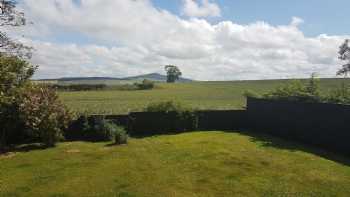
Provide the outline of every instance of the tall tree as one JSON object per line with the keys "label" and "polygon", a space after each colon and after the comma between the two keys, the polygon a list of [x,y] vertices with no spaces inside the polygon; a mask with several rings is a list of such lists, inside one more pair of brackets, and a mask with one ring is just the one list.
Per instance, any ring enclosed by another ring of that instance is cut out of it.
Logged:
{"label": "tall tree", "polygon": [[[16,6],[17,2],[13,0],[0,0],[0,27],[9,26],[21,26],[26,24],[26,19],[25,21],[24,13],[17,10],[16,11]],[[27,59],[31,58],[31,54],[32,48],[24,45],[23,44],[12,39],[8,37],[8,36],[5,32],[0,30],[0,55],[4,55],[15,56],[22,58],[27,58]]]}
{"label": "tall tree", "polygon": [[171,65],[167,65],[166,64],[165,69],[167,73],[167,83],[173,83],[177,80],[179,80],[179,79],[182,74],[180,70],[177,66]]}
{"label": "tall tree", "polygon": [[337,73],[337,75],[347,75],[350,71],[350,54],[349,39],[346,39],[342,45],[340,46],[339,55],[339,59],[343,60],[348,62],[344,65],[342,67]]}

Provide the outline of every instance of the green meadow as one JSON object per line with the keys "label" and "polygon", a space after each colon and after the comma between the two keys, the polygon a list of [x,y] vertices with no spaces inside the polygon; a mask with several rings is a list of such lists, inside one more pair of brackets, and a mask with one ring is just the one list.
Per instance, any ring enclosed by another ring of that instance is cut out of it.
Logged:
{"label": "green meadow", "polygon": [[[110,90],[78,92],[60,92],[60,96],[67,105],[76,111],[97,114],[125,114],[134,111],[142,111],[147,104],[151,102],[155,102],[173,100],[181,102],[197,109],[241,109],[245,107],[245,101],[244,92],[248,90],[254,91],[258,93],[265,93],[290,81],[291,80],[265,80],[261,81],[243,81],[221,82],[202,82],[180,83],[173,84],[157,83],[156,88],[152,90],[136,91]],[[324,94],[335,88],[343,83],[350,84],[350,80],[340,79],[321,79],[321,88]]]}
{"label": "green meadow", "polygon": [[349,160],[330,153],[319,151],[272,137],[247,133],[223,132],[197,132],[174,135],[167,135],[142,138],[130,138],[128,145],[118,146],[112,146],[106,143],[71,142],[61,143],[55,148],[42,150],[20,151],[0,156],[0,197],[39,197],[43,196],[54,197],[74,197],[78,196],[93,197],[177,197],[256,196],[345,196],[350,196],[350,173]]}

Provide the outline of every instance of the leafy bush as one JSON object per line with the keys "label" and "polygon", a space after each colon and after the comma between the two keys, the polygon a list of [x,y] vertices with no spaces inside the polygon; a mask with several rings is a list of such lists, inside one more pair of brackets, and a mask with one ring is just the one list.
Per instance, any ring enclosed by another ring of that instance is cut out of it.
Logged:
{"label": "leafy bush", "polygon": [[63,138],[63,131],[67,128],[69,123],[72,119],[72,114],[59,99],[57,93],[52,89],[47,87],[41,86],[33,86],[24,91],[23,95],[23,99],[20,104],[19,108],[21,119],[24,122],[26,131],[33,137],[38,137],[42,142],[48,146],[54,146],[57,141]]}
{"label": "leafy bush", "polygon": [[128,136],[126,131],[123,127],[119,127],[115,125],[115,127],[114,125],[116,131],[115,134],[115,144],[127,144]]}
{"label": "leafy bush", "polygon": [[0,125],[0,148],[3,148],[11,144],[17,144],[27,142],[39,141],[44,143],[48,146],[53,146],[57,140],[62,137],[62,131],[67,125],[71,118],[71,114],[63,104],[59,101],[58,96],[54,90],[44,86],[36,86],[31,83],[30,79],[34,73],[36,67],[31,65],[27,62],[17,57],[2,55],[1,53],[0,58]]}
{"label": "leafy bush", "polygon": [[108,120],[107,120],[102,116],[93,116],[88,118],[88,123],[89,127],[85,128],[85,132],[84,136],[86,140],[95,141],[112,141],[114,138],[116,130],[115,125],[115,124]]}
{"label": "leafy bush", "polygon": [[65,136],[67,140],[79,140],[96,141],[94,142],[101,141],[111,141],[115,140],[116,135],[117,135],[121,136],[121,140],[123,140],[123,136],[120,133],[124,132],[120,130],[122,129],[122,128],[118,126],[110,120],[106,120],[104,116],[91,116],[89,117],[85,115],[81,115],[77,120],[73,121],[69,128],[65,133]]}
{"label": "leafy bush", "polygon": [[90,129],[90,127],[87,115],[82,115],[77,119],[71,122],[68,128],[68,129],[65,130],[64,135],[65,139],[68,140],[85,140],[86,138],[86,134]]}
{"label": "leafy bush", "polygon": [[27,62],[23,60],[16,57],[4,55],[3,53],[0,53],[0,126],[0,149],[5,147],[10,144],[22,142],[26,138],[26,134],[24,130],[24,124],[20,116],[19,106],[21,102],[23,97],[22,92],[28,87],[30,83],[30,79],[35,71],[36,67],[31,65]]}
{"label": "leafy bush", "polygon": [[246,90],[243,94],[243,96],[248,97],[258,98],[262,96],[260,95],[259,94],[255,92],[250,90]]}
{"label": "leafy bush", "polygon": [[172,122],[180,128],[184,128],[189,126],[183,126],[186,125],[190,125],[191,129],[193,130],[197,129],[198,125],[198,120],[194,109],[183,104],[178,102],[170,101],[164,101],[166,102],[153,103],[149,104],[145,109],[146,112],[158,112],[169,113],[173,113],[177,116],[176,117]]}
{"label": "leafy bush", "polygon": [[321,97],[319,85],[319,81],[314,74],[313,74],[308,83],[307,84],[303,84],[300,80],[295,80],[292,82],[278,88],[264,95],[263,97],[269,99],[286,100],[295,101],[314,102],[318,102],[322,101],[322,97]]}
{"label": "leafy bush", "polygon": [[141,82],[143,83],[135,83],[135,84],[139,90],[146,90],[153,89],[154,87],[154,82],[146,79],[145,79]]}
{"label": "leafy bush", "polygon": [[192,111],[192,109],[186,106],[185,106],[181,103],[173,101],[166,101],[162,102],[150,103],[145,109],[146,112],[166,112],[164,113],[171,112],[177,112]]}
{"label": "leafy bush", "polygon": [[342,86],[330,92],[327,96],[325,100],[328,102],[333,103],[346,104],[350,104],[350,87],[345,85],[346,84],[342,84]]}

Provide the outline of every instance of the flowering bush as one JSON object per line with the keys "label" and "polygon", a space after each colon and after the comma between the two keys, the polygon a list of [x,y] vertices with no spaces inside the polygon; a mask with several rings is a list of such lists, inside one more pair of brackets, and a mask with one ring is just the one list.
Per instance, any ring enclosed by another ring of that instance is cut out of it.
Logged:
{"label": "flowering bush", "polygon": [[61,138],[63,138],[63,130],[66,129],[69,123],[72,119],[72,114],[63,104],[59,99],[57,94],[54,90],[47,87],[41,86],[32,86],[25,91],[23,95],[23,99],[20,105],[20,110],[21,118],[25,125],[26,130],[32,136],[40,138],[42,142],[48,146],[54,146],[57,141]]}

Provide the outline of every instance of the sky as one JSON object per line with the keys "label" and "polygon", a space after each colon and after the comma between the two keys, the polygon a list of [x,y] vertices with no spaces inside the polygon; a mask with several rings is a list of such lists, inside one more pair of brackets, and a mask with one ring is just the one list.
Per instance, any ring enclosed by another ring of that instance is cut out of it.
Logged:
{"label": "sky", "polygon": [[316,72],[321,77],[334,77],[337,70],[343,64],[337,57],[338,48],[346,38],[350,38],[350,20],[346,20],[350,5],[350,1],[342,0],[297,0],[291,1],[269,0],[111,0],[19,0],[18,8],[23,10],[28,21],[33,22],[25,26],[16,28],[0,27],[18,40],[35,48],[31,62],[40,66],[34,78],[82,77],[94,76],[122,77],[156,72],[164,74],[164,65],[170,64],[178,66],[186,77],[198,80],[234,80],[290,78],[305,78]]}

